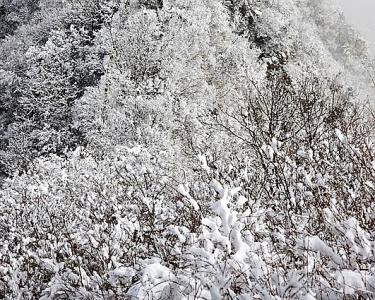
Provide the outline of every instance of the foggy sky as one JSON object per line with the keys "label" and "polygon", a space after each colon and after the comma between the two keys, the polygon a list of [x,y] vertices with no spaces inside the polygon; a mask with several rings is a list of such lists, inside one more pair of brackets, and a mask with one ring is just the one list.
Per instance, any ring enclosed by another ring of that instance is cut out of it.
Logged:
{"label": "foggy sky", "polygon": [[375,55],[375,0],[336,0],[343,10],[346,17],[348,21],[362,33],[367,40],[369,42],[372,54]]}

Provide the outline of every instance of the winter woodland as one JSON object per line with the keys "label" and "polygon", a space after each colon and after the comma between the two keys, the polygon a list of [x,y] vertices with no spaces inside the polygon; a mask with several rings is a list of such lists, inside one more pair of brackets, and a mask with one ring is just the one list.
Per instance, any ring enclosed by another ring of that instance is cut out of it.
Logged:
{"label": "winter woodland", "polygon": [[375,65],[367,50],[366,41],[347,23],[342,13],[328,0],[0,0],[0,299],[187,299],[375,299],[375,185],[374,105]]}

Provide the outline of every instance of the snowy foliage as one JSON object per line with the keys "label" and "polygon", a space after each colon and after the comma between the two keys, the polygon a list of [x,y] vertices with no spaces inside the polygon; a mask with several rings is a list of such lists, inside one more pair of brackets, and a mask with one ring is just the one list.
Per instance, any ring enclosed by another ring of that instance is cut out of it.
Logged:
{"label": "snowy foliage", "polygon": [[363,96],[371,96],[367,72],[370,60],[359,37],[325,1],[295,0],[281,1],[157,0],[153,1],[73,0],[59,1],[39,0],[34,7],[20,2],[0,1],[0,28],[8,28],[0,44],[0,173],[2,177],[0,193],[0,298],[13,299],[368,299],[375,298],[375,146],[373,142],[374,112]]}

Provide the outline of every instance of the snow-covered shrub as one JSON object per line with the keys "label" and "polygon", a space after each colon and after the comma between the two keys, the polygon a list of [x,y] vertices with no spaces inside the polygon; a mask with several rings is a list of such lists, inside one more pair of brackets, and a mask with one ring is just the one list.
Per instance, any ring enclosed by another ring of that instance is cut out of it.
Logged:
{"label": "snow-covered shrub", "polygon": [[[55,157],[37,161],[30,172],[7,181],[0,195],[2,214],[0,218],[1,244],[1,271],[0,292],[6,298],[42,298],[113,299],[131,297],[147,299],[178,299],[257,298],[301,298],[308,297],[340,299],[344,295],[361,295],[368,298],[374,291],[374,241],[372,232],[364,229],[356,218],[336,209],[334,205],[322,207],[319,217],[306,210],[298,212],[286,206],[266,206],[247,198],[246,187],[224,186],[215,180],[191,183],[190,187],[186,184],[179,184],[155,168],[160,162],[146,150],[139,147],[130,149],[120,149],[99,161],[80,149],[68,155],[68,160]],[[310,222],[322,222],[316,231]],[[200,189],[200,200],[195,196]]]}
{"label": "snow-covered shrub", "polygon": [[[169,224],[178,224],[178,214],[182,217],[187,215],[184,208],[175,207],[180,203],[171,201],[164,204],[164,199],[168,193],[162,191],[168,188],[160,176],[158,182],[156,175],[147,169],[147,160],[153,159],[145,155],[142,166],[120,156],[98,162],[78,150],[67,161],[56,157],[48,161],[42,160],[37,162],[32,175],[24,175],[9,183],[12,189],[2,191],[1,239],[2,293],[9,296],[29,298],[37,295],[46,299],[60,295],[76,298],[92,295],[110,297],[119,293],[125,293],[130,284],[126,274],[132,274],[130,267],[135,267],[140,259],[149,257],[150,253],[166,255],[163,244],[168,242],[168,235],[165,227]],[[173,204],[173,209],[166,204]]]}
{"label": "snow-covered shrub", "polygon": [[[237,144],[233,143],[237,148],[229,150],[235,159],[228,161],[230,168],[213,160],[212,155],[206,156],[205,165],[211,167],[210,171],[227,184],[241,187],[243,195],[247,200],[245,206],[254,213],[254,207],[261,207],[265,209],[263,222],[265,233],[254,235],[268,243],[274,256],[269,266],[277,270],[271,277],[277,276],[277,284],[267,291],[280,297],[299,298],[308,293],[307,287],[311,287],[312,295],[318,298],[339,298],[352,293],[368,297],[373,294],[373,269],[372,264],[374,257],[374,220],[375,208],[373,200],[374,164],[374,146],[368,138],[372,129],[370,120],[366,122],[367,112],[364,106],[352,103],[350,90],[346,90],[336,81],[326,81],[310,76],[292,82],[286,81],[282,72],[280,77],[276,75],[266,88],[253,82],[254,92],[249,94],[247,98],[236,99],[237,106],[218,107],[216,113],[209,112],[203,123],[210,128],[226,132]],[[287,281],[298,280],[288,286]]]}

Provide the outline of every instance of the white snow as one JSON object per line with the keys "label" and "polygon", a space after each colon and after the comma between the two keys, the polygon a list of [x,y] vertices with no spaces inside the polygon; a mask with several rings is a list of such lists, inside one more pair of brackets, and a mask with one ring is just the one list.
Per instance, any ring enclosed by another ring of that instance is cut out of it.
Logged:
{"label": "white snow", "polygon": [[307,236],[309,237],[305,237],[303,247],[304,245],[304,248],[311,251],[318,252],[327,257],[331,258],[332,261],[337,264],[340,265],[342,264],[342,260],[340,256],[334,252],[332,248],[328,246],[317,236]]}

